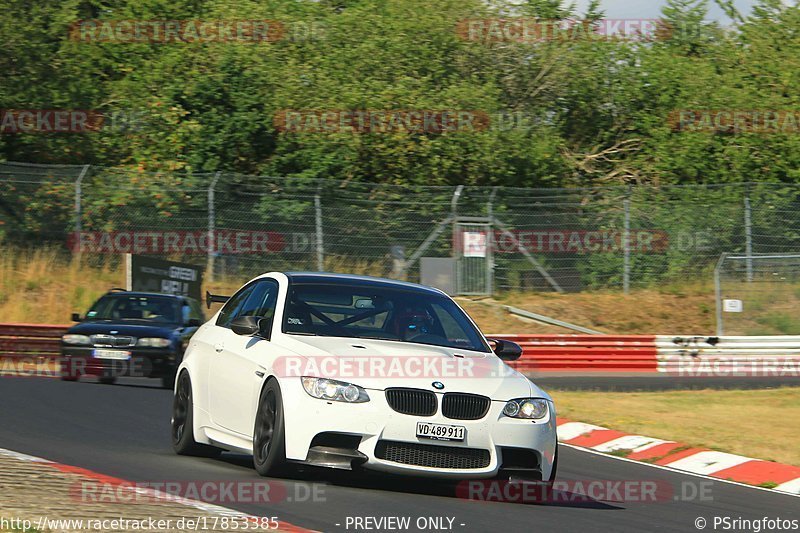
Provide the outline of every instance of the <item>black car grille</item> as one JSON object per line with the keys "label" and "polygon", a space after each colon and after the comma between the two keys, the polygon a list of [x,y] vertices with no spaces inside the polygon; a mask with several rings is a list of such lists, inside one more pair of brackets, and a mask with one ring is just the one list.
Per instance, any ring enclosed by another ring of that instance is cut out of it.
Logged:
{"label": "black car grille", "polygon": [[382,440],[377,443],[374,455],[379,459],[403,464],[445,469],[477,469],[489,467],[490,462],[490,454],[488,450],[479,449],[408,443]]}
{"label": "black car grille", "polygon": [[470,420],[475,420],[483,418],[487,413],[489,409],[491,401],[489,398],[483,396],[460,393],[447,393],[443,396],[442,403],[442,414],[446,417],[451,419]]}
{"label": "black car grille", "polygon": [[434,392],[417,389],[397,388],[385,390],[387,401],[391,408],[399,413],[420,416],[431,416],[435,414],[437,410],[437,401]]}
{"label": "black car grille", "polygon": [[105,334],[96,334],[90,336],[90,340],[94,346],[119,347],[128,347],[136,345],[136,339],[129,336],[120,336]]}

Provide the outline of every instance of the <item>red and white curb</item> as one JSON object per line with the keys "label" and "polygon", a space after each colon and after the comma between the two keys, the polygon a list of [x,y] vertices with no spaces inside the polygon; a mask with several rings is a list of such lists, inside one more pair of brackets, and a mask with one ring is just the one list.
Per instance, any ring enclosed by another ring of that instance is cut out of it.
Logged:
{"label": "red and white curb", "polygon": [[[253,519],[258,518],[239,511],[221,506],[178,496],[150,488],[136,486],[130,481],[101,474],[84,468],[60,463],[47,459],[25,454],[11,450],[0,448],[0,455],[27,462],[37,463],[57,470],[64,473],[75,474],[110,485],[118,486],[147,497],[184,505],[209,514],[225,517],[243,519]],[[318,533],[313,530],[306,529],[284,521],[278,521],[278,530],[293,533]]]}
{"label": "red and white curb", "polygon": [[677,442],[638,435],[634,435],[586,423],[571,421],[559,418],[557,422],[559,442],[606,453],[617,452],[620,457],[712,477],[767,488],[800,496],[800,467],[750,458],[738,455],[701,448],[690,447]]}

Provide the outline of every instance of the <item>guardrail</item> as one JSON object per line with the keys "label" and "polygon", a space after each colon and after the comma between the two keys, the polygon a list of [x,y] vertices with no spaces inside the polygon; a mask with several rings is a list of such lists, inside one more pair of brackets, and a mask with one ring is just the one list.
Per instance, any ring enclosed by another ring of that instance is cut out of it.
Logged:
{"label": "guardrail", "polygon": [[[800,336],[690,336],[616,335],[522,335],[505,334],[486,336],[514,341],[523,347],[523,356],[511,365],[522,372],[651,372],[680,373],[688,370],[713,371],[718,373],[747,371],[746,365],[758,362],[760,372],[786,373],[788,363],[791,367],[789,375],[797,375],[800,368]],[[16,324],[0,324],[0,358],[30,358],[38,360],[54,359],[59,356],[59,339],[69,326],[63,325]]]}
{"label": "guardrail", "polygon": [[59,374],[60,338],[69,326],[57,325],[20,324],[0,324],[0,375],[23,376],[58,376]]}
{"label": "guardrail", "polygon": [[657,336],[655,343],[657,348],[658,358],[657,371],[662,372],[682,374],[701,373],[714,373],[718,375],[733,374],[744,374],[800,376],[800,336]]}
{"label": "guardrail", "polygon": [[556,371],[631,372],[655,372],[657,368],[657,350],[654,336],[638,335],[497,335],[496,337],[517,342],[523,349],[523,356],[511,365],[518,370],[526,372],[537,371]]}
{"label": "guardrail", "polygon": [[604,372],[657,372],[682,375],[749,376],[800,376],[800,336],[685,336],[665,335],[651,336],[629,335],[500,335],[496,337],[515,341],[523,347],[523,357],[511,365],[521,371]]}
{"label": "guardrail", "polygon": [[57,357],[59,353],[59,340],[69,326],[63,325],[16,324],[0,324],[0,356],[7,357]]}

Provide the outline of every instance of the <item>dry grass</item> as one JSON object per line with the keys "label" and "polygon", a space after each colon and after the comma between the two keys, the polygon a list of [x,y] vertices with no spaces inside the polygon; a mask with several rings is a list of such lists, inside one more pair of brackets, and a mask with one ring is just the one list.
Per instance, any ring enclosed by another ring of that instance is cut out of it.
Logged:
{"label": "dry grass", "polygon": [[572,294],[538,293],[513,293],[505,295],[497,300],[484,300],[480,302],[460,300],[464,308],[481,324],[481,319],[488,319],[494,333],[568,333],[569,331],[509,315],[504,310],[490,308],[486,303],[513,306],[607,333],[646,334],[711,334],[714,330],[714,311],[715,307],[713,291],[702,285],[687,285],[682,292],[666,288],[659,290],[650,289],[636,290],[627,295],[611,292],[588,292]]}
{"label": "dry grass", "polygon": [[[714,293],[708,285],[687,284],[634,291],[629,295],[612,292],[598,292],[571,294],[535,293],[512,293],[478,302],[467,299],[458,300],[484,331],[491,333],[567,333],[565,329],[544,325],[511,315],[498,307],[486,303],[511,305],[608,333],[651,334],[708,334],[714,331]],[[109,255],[72,257],[62,249],[53,246],[25,251],[0,244],[0,322],[68,323],[71,312],[84,312],[104,291],[124,284],[124,272],[119,257]],[[775,333],[791,333],[794,328],[793,313],[787,310],[779,312],[760,300],[778,302],[778,296],[761,294],[761,300],[752,299],[751,305],[764,305],[764,312],[751,314],[752,320],[743,326],[750,335],[757,331],[771,333],[770,327],[783,327]],[[341,257],[327,257],[325,267],[330,271],[382,276],[388,275],[389,262],[353,260]],[[230,294],[256,273],[250,275],[230,276],[207,283],[205,289],[222,294]],[[783,294],[798,298],[792,308],[800,304],[800,290],[792,291],[783,286]]]}
{"label": "dry grass", "polygon": [[[0,322],[46,323],[65,324],[70,322],[71,312],[84,313],[96,299],[113,287],[124,287],[125,279],[124,267],[117,256],[71,256],[59,247],[46,247],[28,250],[10,247],[0,244]],[[336,257],[328,257],[325,266],[327,270],[377,276],[385,275],[384,268],[380,263]],[[231,294],[249,279],[258,273],[236,277],[231,276],[205,283],[204,289],[219,294]],[[215,305],[207,314],[215,312],[219,305]]]}
{"label": "dry grass", "polygon": [[800,423],[800,388],[781,388],[766,390],[716,390],[620,393],[596,392],[549,391],[555,400],[559,416],[631,433],[666,439],[741,455],[800,466]]}
{"label": "dry grass", "polygon": [[109,261],[90,267],[85,256],[68,258],[58,248],[44,248],[33,250],[21,250],[2,247],[0,251],[0,321],[7,322],[52,323],[67,323],[72,311],[84,311],[100,295],[112,287],[119,286],[123,283],[122,270]]}

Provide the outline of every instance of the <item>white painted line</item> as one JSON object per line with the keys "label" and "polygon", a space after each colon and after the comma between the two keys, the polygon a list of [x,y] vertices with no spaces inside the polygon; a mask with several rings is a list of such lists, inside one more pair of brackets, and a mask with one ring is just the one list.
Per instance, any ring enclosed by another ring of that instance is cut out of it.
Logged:
{"label": "white painted line", "polygon": [[561,425],[557,426],[557,432],[559,441],[562,442],[571,440],[584,434],[596,430],[606,430],[607,428],[580,422],[568,422]]}
{"label": "white painted line", "polygon": [[46,459],[38,457],[25,454],[11,450],[0,448],[0,455],[13,458],[24,461],[28,462],[47,463],[53,463],[53,461]]}
{"label": "white painted line", "polygon": [[716,451],[702,451],[666,464],[671,467],[700,474],[710,474],[754,460],[752,458]]}
{"label": "white painted line", "polygon": [[796,495],[800,496],[800,478],[799,478],[783,483],[777,486],[774,490],[785,492]]}
{"label": "white painted line", "polygon": [[626,435],[592,447],[595,450],[603,452],[611,452],[617,450],[629,450],[640,451],[669,441],[638,435]]}
{"label": "white painted line", "polygon": [[778,491],[778,489],[770,489],[706,475],[672,468],[673,467],[659,465],[648,463],[608,454],[591,449],[566,443],[558,443],[561,445],[583,452],[602,456],[612,460],[622,461],[643,466],[643,467],[654,468],[669,471],[674,473],[703,478],[717,482],[730,484],[770,493],[796,497],[800,498],[800,494],[791,492]]}
{"label": "white painted line", "polygon": [[642,446],[632,451],[638,453],[653,448],[662,444],[678,444],[674,441],[664,440],[659,439],[655,439],[650,443]]}

